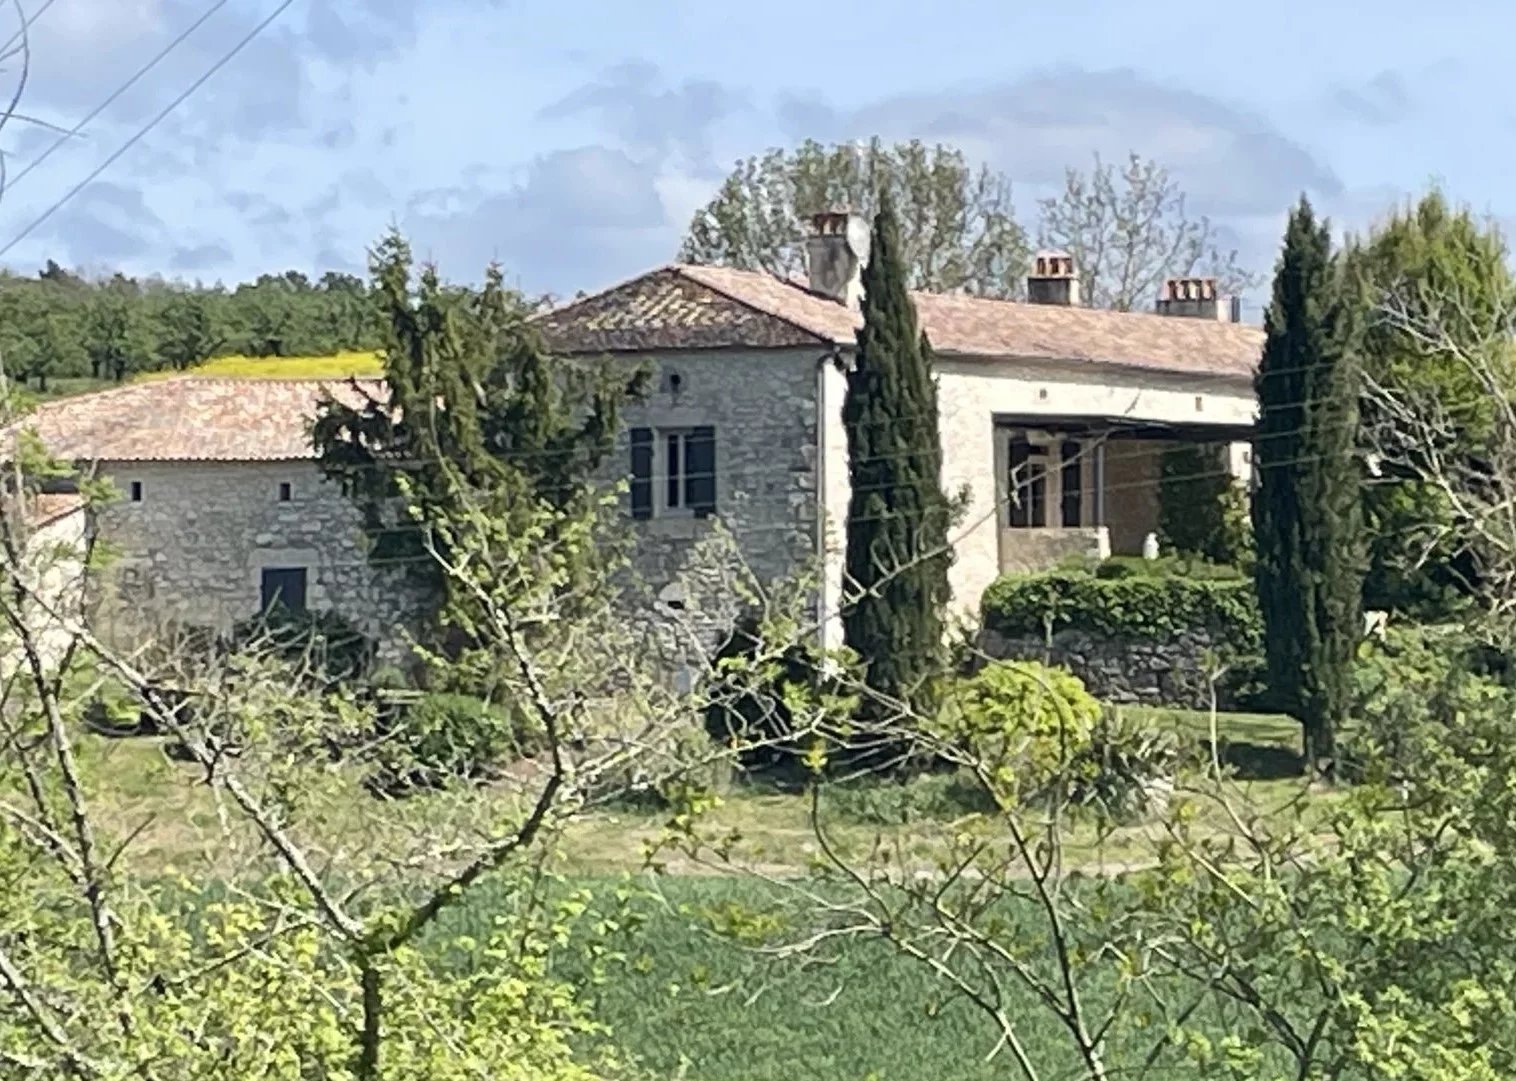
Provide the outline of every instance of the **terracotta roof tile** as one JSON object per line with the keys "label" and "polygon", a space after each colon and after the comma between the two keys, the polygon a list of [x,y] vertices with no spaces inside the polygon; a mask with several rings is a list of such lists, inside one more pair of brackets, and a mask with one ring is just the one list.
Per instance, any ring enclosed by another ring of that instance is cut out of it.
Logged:
{"label": "terracotta roof tile", "polygon": [[[362,399],[347,380],[289,380],[186,377],[150,381],[46,403],[22,423],[34,428],[54,456],[77,461],[231,461],[315,459],[309,431],[318,403],[326,393],[356,405]],[[372,394],[382,389],[381,380],[365,379],[358,384]]]}
{"label": "terracotta roof tile", "polygon": [[607,353],[644,350],[654,340],[659,348],[717,349],[739,347],[776,347],[816,345],[826,338],[772,310],[788,288],[775,280],[775,296],[754,300],[742,295],[744,283],[752,293],[757,283],[736,282],[736,288],[713,285],[704,280],[704,268],[671,267],[658,270],[539,316],[536,321],[552,349],[566,353]]}
{"label": "terracotta roof tile", "polygon": [[[571,353],[634,351],[685,348],[767,347],[821,343],[852,345],[859,317],[833,300],[808,291],[804,283],[784,281],[767,274],[716,267],[678,265],[666,267],[538,317],[551,347]],[[1127,313],[918,292],[913,295],[923,327],[939,354],[963,357],[1046,359],[1242,377],[1252,373],[1262,349],[1263,331],[1243,324],[1142,313]]]}
{"label": "terracotta roof tile", "polygon": [[31,526],[39,528],[63,518],[69,514],[81,509],[85,506],[86,500],[80,493],[38,493],[32,499],[27,518]]}

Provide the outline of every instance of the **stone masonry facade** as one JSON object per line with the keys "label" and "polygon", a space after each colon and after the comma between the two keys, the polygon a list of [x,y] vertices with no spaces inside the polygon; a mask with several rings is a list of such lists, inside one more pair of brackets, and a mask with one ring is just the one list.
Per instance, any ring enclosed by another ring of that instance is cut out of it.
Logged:
{"label": "stone masonry facade", "polygon": [[336,486],[324,480],[314,462],[176,462],[103,462],[101,470],[121,492],[121,499],[99,510],[99,531],[116,556],[112,569],[113,596],[98,616],[108,633],[144,620],[223,628],[260,612],[265,570],[304,570],[307,607],[340,613],[366,635],[392,648],[416,603],[398,574],[375,571],[366,558],[358,514]]}
{"label": "stone masonry facade", "polygon": [[[821,350],[793,349],[740,354],[688,352],[638,358],[651,372],[644,401],[627,406],[616,452],[602,470],[606,485],[624,483],[631,473],[629,432],[650,428],[654,441],[653,510],[647,519],[633,519],[629,495],[623,492],[622,507],[632,538],[632,584],[626,595],[633,619],[642,620],[653,636],[648,648],[663,651],[661,666],[677,673],[709,660],[700,656],[724,639],[752,587],[763,589],[806,572],[817,552],[818,524],[816,394]],[[667,505],[667,436],[704,427],[715,429],[715,514],[704,518]]]}

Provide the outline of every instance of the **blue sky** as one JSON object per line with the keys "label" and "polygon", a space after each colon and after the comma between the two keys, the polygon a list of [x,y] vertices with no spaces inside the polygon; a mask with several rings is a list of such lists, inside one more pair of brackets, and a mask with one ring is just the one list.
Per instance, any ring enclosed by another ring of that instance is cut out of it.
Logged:
{"label": "blue sky", "polygon": [[[1067,167],[1136,151],[1164,163],[1257,270],[1270,267],[1285,211],[1302,189],[1342,226],[1360,228],[1431,181],[1502,223],[1516,223],[1516,97],[1502,61],[1516,32],[1516,7],[1489,0],[1198,4],[1067,0],[1058,5],[952,0],[929,5],[892,0],[619,3],[603,0],[298,0],[279,20],[167,121],[4,256],[9,265],[31,271],[49,256],[69,265],[231,281],[274,270],[361,269],[366,248],[393,221],[451,278],[472,279],[493,258],[525,289],[563,294],[598,287],[672,258],[687,221],[736,158],[812,136],[828,141],[876,135],[949,142],[1009,173],[1025,220]],[[36,20],[25,112],[68,126],[90,111],[214,0],[57,0]],[[208,67],[278,0],[231,0],[140,84],[0,198],[0,246],[7,243]],[[49,144],[49,133],[14,122],[0,134],[12,176]]]}

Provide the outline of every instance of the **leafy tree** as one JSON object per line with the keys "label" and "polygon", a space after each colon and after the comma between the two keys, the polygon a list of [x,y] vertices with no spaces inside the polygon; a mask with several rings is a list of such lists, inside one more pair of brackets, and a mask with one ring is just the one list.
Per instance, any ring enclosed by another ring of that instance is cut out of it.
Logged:
{"label": "leafy tree", "polygon": [[1166,449],[1160,460],[1158,533],[1164,550],[1225,564],[1237,564],[1245,558],[1248,540],[1240,528],[1238,508],[1246,515],[1246,493],[1227,468],[1224,446],[1186,443]]}
{"label": "leafy tree", "polygon": [[[1478,221],[1467,208],[1454,209],[1440,192],[1433,189],[1412,206],[1397,210],[1364,242],[1361,262],[1366,280],[1365,377],[1374,389],[1365,405],[1363,421],[1365,448],[1373,450],[1384,467],[1364,495],[1371,542],[1365,604],[1436,618],[1444,618],[1474,589],[1477,569],[1449,501],[1420,475],[1431,457],[1462,452],[1472,460],[1489,460],[1504,400],[1516,399],[1516,372],[1507,361],[1487,368],[1467,364],[1465,355],[1498,335],[1516,304],[1516,281],[1508,268],[1506,244],[1497,230]],[[1375,404],[1387,399],[1441,412],[1441,434],[1419,431],[1415,439],[1394,413]]]}
{"label": "leafy tree", "polygon": [[1333,259],[1328,224],[1318,222],[1304,197],[1290,217],[1265,324],[1266,340],[1256,379],[1260,416],[1254,439],[1254,460],[1259,482],[1253,505],[1257,552],[1256,577],[1264,625],[1270,689],[1280,703],[1303,722],[1309,752],[1316,761],[1330,763],[1334,755],[1334,733],[1346,717],[1352,660],[1361,631],[1361,477],[1355,452],[1359,394],[1360,304],[1356,254]]}
{"label": "leafy tree", "polygon": [[184,370],[216,355],[225,342],[224,332],[216,323],[211,301],[206,294],[196,291],[188,291],[173,295],[162,308],[159,353],[162,360],[175,369]]}
{"label": "leafy tree", "polygon": [[[376,561],[407,567],[426,586],[436,585],[438,562],[428,554],[446,559],[450,526],[466,503],[492,522],[520,526],[523,539],[550,520],[548,533],[536,536],[533,549],[543,561],[569,561],[568,587],[577,587],[608,554],[574,543],[604,504],[594,473],[613,449],[620,404],[630,387],[608,369],[551,358],[515,298],[505,290],[498,267],[488,270],[484,289],[476,294],[447,288],[430,265],[413,277],[411,251],[399,233],[391,233],[376,250],[372,263],[375,287],[388,324],[384,397],[355,408],[332,401],[323,406],[314,432],[325,472],[340,483],[362,511]],[[443,600],[443,620],[468,637],[469,594],[454,591]]]}
{"label": "leafy tree", "polygon": [[1068,168],[1063,192],[1040,202],[1039,242],[1045,247],[1064,250],[1073,256],[1081,281],[1081,296],[1088,306],[1118,310],[1138,310],[1152,303],[1164,278],[1200,274],[1217,277],[1219,288],[1234,295],[1257,283],[1255,277],[1238,265],[1236,250],[1222,251],[1216,229],[1207,217],[1190,217],[1183,192],[1163,166],[1132,153],[1122,169],[1097,157],[1090,172]]}
{"label": "leafy tree", "polygon": [[941,488],[941,447],[931,347],[919,327],[908,289],[905,259],[891,197],[885,192],[873,224],[870,255],[863,274],[863,324],[858,333],[854,365],[848,375],[843,414],[848,442],[851,495],[846,532],[845,592],[842,613],[845,642],[862,660],[873,695],[862,703],[863,714],[879,721],[899,711],[903,702],[919,714],[930,717],[944,648],[944,609],[950,598],[948,574],[952,554],[946,538],[954,507]]}
{"label": "leafy tree", "polygon": [[711,201],[694,216],[679,256],[684,261],[765,270],[784,277],[804,273],[804,243],[811,215],[841,207],[872,215],[877,208],[877,193],[887,192],[899,212],[902,268],[909,288],[936,291],[964,290],[978,295],[1004,297],[1019,294],[1029,252],[1025,234],[1014,218],[1009,180],[991,170],[971,167],[961,151],[941,145],[929,147],[917,141],[887,145],[876,138],[867,144],[827,146],[809,140],[793,151],[777,149],[740,161]]}
{"label": "leafy tree", "polygon": [[88,354],[83,337],[83,329],[75,313],[66,309],[55,308],[42,319],[35,349],[35,359],[29,374],[36,377],[39,390],[46,390],[49,376],[76,377],[84,374],[89,364]]}
{"label": "leafy tree", "polygon": [[96,378],[111,378],[119,382],[129,373],[150,369],[152,365],[153,346],[142,303],[136,292],[117,281],[96,291],[87,309],[85,337],[91,372]]}

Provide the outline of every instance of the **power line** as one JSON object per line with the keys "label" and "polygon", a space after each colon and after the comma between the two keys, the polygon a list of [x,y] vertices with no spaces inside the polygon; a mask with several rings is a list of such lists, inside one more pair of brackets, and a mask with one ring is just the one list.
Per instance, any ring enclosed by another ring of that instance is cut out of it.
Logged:
{"label": "power line", "polygon": [[6,186],[9,191],[24,177],[48,158],[63,144],[78,135],[85,126],[116,101],[154,68],[226,4],[229,0],[217,0],[198,19],[182,31],[97,106],[70,129],[64,132],[38,156],[28,163]]}
{"label": "power line", "polygon": [[283,0],[271,13],[256,25],[194,82],[130,137],[101,163],[0,249],[0,258],[6,254],[113,164],[226,65],[294,3],[294,0]]}

